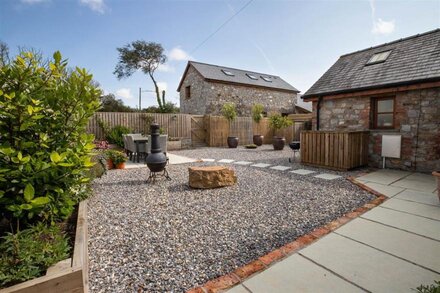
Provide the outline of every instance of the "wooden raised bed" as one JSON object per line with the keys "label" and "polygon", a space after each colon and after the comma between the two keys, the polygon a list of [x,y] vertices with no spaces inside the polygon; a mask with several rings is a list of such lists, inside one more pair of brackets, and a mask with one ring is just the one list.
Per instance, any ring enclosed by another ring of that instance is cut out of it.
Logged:
{"label": "wooden raised bed", "polygon": [[344,171],[363,166],[368,165],[368,155],[369,131],[346,131],[342,132],[332,131],[301,131],[301,162],[302,164]]}
{"label": "wooden raised bed", "polygon": [[49,268],[45,276],[40,277],[0,290],[0,293],[43,293],[47,292],[54,293],[66,293],[73,292],[77,293],[88,292],[88,255],[87,244],[88,240],[87,225],[87,199],[79,204],[75,241],[73,254],[73,258],[64,260]]}

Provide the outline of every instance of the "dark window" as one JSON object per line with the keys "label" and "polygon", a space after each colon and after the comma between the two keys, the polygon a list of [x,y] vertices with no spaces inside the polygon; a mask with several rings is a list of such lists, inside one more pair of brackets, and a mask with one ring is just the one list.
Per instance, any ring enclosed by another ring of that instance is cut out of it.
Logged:
{"label": "dark window", "polygon": [[383,97],[381,98],[375,98],[371,101],[373,101],[373,127],[377,129],[391,129],[395,127],[394,123],[395,111],[395,97]]}
{"label": "dark window", "polygon": [[267,76],[261,76],[262,79],[267,82],[272,82],[271,77]]}
{"label": "dark window", "polygon": [[235,76],[235,74],[228,70],[224,69],[221,70],[225,75],[230,76]]}
{"label": "dark window", "polygon": [[252,74],[248,73],[245,74],[249,77],[249,78],[254,80],[258,80],[258,77]]}
{"label": "dark window", "polygon": [[185,95],[186,99],[190,99],[191,97],[191,86],[186,86],[185,91]]}

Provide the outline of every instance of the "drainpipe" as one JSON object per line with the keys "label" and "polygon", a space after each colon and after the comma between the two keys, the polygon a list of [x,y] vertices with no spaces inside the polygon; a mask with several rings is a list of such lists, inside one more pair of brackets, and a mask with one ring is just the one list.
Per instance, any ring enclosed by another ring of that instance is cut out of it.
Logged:
{"label": "drainpipe", "polygon": [[321,95],[318,99],[317,106],[317,112],[316,110],[317,115],[316,130],[318,131],[320,128],[320,109],[322,100],[322,96]]}

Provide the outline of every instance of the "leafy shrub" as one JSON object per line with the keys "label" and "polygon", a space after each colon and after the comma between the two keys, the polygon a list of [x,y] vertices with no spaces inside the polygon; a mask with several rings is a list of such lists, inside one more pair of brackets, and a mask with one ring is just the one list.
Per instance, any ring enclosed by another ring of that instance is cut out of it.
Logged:
{"label": "leafy shrub", "polygon": [[33,227],[20,231],[15,234],[9,233],[4,237],[0,245],[0,287],[12,285],[26,280],[35,278],[45,273],[48,267],[60,261],[69,257],[69,248],[67,239],[61,232],[58,226],[47,227],[41,223]]}
{"label": "leafy shrub", "polygon": [[236,107],[234,103],[225,103],[222,108],[222,114],[229,122],[229,123],[233,121],[236,117],[237,116]]}
{"label": "leafy shrub", "polygon": [[55,221],[66,218],[71,214],[74,205],[85,196],[86,184],[90,180],[85,173],[93,164],[90,159],[90,152],[94,148],[93,135],[84,134],[89,119],[99,106],[100,90],[94,86],[92,75],[82,68],[68,69],[66,61],[61,59],[61,54],[57,51],[53,56],[53,60],[43,64],[38,56],[28,52],[17,56],[15,60],[0,68],[0,185],[0,209],[11,223],[26,222],[31,223],[38,220]]}
{"label": "leafy shrub", "polygon": [[109,143],[114,144],[122,148],[124,147],[123,134],[127,134],[131,132],[131,130],[127,127],[121,125],[117,125],[110,129],[110,130],[106,135],[106,139],[107,139]]}
{"label": "leafy shrub", "polygon": [[259,123],[263,117],[264,106],[261,104],[256,104],[252,106],[252,118],[255,123]]}
{"label": "leafy shrub", "polygon": [[435,284],[427,285],[420,285],[420,286],[416,288],[416,292],[421,293],[440,293],[440,281],[434,281]]}
{"label": "leafy shrub", "polygon": [[115,166],[125,162],[127,161],[127,157],[123,152],[115,150],[107,150],[105,154],[106,158],[112,161]]}
{"label": "leafy shrub", "polygon": [[269,117],[269,127],[274,130],[279,130],[287,127],[292,125],[293,123],[288,117],[284,116],[283,116],[279,113],[272,113]]}

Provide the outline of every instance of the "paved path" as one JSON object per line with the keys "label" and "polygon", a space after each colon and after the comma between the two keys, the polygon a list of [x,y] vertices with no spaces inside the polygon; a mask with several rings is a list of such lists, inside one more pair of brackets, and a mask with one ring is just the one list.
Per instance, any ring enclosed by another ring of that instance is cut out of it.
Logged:
{"label": "paved path", "polygon": [[265,292],[410,292],[421,284],[432,284],[434,280],[440,280],[440,205],[436,193],[436,183],[433,176],[423,174],[389,170],[381,170],[358,178],[366,185],[390,197],[386,202],[350,222],[307,247],[279,262],[228,291],[232,293]]}

